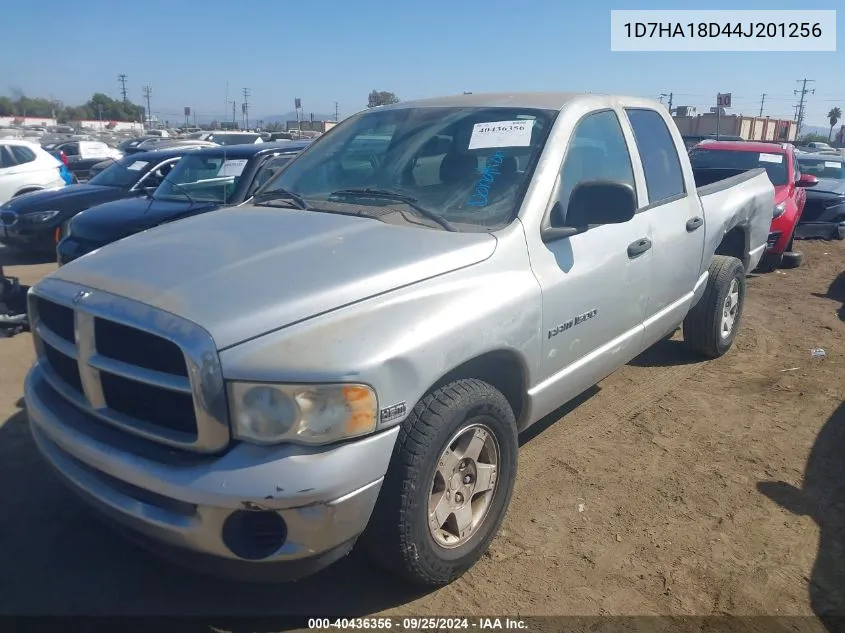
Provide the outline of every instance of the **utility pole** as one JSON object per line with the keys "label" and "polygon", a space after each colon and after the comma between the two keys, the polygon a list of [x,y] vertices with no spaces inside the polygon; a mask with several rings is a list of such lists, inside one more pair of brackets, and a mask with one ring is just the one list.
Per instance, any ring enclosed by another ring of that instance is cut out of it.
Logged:
{"label": "utility pole", "polygon": [[242,92],[244,100],[242,105],[245,122],[245,129],[249,130],[249,105],[248,100],[251,94],[249,88],[243,88]]}
{"label": "utility pole", "polygon": [[127,101],[127,91],[126,87],[127,75],[125,74],[121,74],[118,76],[118,80],[121,85],[121,89],[122,99],[125,104]]}
{"label": "utility pole", "polygon": [[233,100],[228,102],[232,105],[232,122],[236,124],[236,101]]}
{"label": "utility pole", "polygon": [[763,117],[763,112],[765,99],[767,95],[766,93],[763,93],[761,99],[759,115],[759,117]]}
{"label": "utility pole", "polygon": [[662,93],[659,95],[661,104],[664,98],[668,98],[668,107],[670,115],[674,114],[673,113],[673,93]]}
{"label": "utility pole", "polygon": [[143,95],[146,101],[147,105],[147,129],[152,129],[152,115],[151,110],[150,99],[152,91],[152,86],[148,84],[143,86]]}
{"label": "utility pole", "polygon": [[334,102],[335,106],[335,122],[339,121],[338,120],[338,102],[336,101]]}
{"label": "utility pole", "polygon": [[807,83],[812,83],[816,80],[804,79],[795,80],[802,84],[802,89],[794,91],[794,94],[801,94],[798,106],[797,124],[796,137],[800,135],[800,133],[804,118],[804,105],[806,93],[814,94],[815,89],[807,89]]}

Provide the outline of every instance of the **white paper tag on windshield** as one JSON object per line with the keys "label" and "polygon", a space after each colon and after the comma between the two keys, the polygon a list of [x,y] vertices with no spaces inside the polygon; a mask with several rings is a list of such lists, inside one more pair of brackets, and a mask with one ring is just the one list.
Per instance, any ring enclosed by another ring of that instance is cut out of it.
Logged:
{"label": "white paper tag on windshield", "polygon": [[843,163],[830,161],[825,161],[824,165],[826,169],[827,168],[837,169],[841,167],[842,167]]}
{"label": "white paper tag on windshield", "polygon": [[248,161],[245,159],[238,159],[236,160],[226,160],[221,167],[218,176],[230,176],[237,177],[241,175]]}
{"label": "white paper tag on windshield", "polygon": [[136,161],[127,167],[128,170],[137,171],[143,169],[148,163],[148,161]]}
{"label": "white paper tag on windshield", "polygon": [[783,162],[783,155],[778,154],[764,153],[759,154],[759,162],[774,163],[779,164]]}
{"label": "white paper tag on windshield", "polygon": [[474,124],[468,149],[476,149],[510,147],[524,147],[530,145],[534,120],[513,120],[511,121],[500,121]]}

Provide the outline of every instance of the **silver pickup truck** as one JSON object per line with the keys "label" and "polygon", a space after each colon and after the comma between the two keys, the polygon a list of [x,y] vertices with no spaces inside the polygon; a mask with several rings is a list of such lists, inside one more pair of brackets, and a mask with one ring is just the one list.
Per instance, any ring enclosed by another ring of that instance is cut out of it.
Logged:
{"label": "silver pickup truck", "polygon": [[29,308],[37,359],[24,384],[31,430],[40,452],[66,482],[127,535],[177,562],[213,573],[253,580],[295,579],[315,572],[348,553],[357,541],[382,566],[423,587],[447,584],[471,567],[490,545],[508,508],[517,473],[518,434],[683,325],[684,341],[704,357],[718,357],[730,349],[742,318],[746,271],[754,269],[764,250],[774,209],[774,189],[762,169],[698,187],[680,135],[664,107],[652,100],[589,94],[474,94],[377,107],[350,117],[310,146],[245,204],[147,231],[91,253],[51,274],[31,289]]}

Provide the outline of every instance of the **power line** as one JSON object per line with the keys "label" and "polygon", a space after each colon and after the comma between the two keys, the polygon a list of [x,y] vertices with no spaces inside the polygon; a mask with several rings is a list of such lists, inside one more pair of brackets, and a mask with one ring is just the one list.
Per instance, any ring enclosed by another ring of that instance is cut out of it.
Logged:
{"label": "power line", "polygon": [[245,129],[249,129],[249,108],[248,99],[250,95],[250,88],[243,88],[242,92],[244,100],[242,105],[242,109],[244,117]]}
{"label": "power line", "polygon": [[127,101],[127,91],[126,87],[127,75],[125,74],[121,74],[118,76],[118,80],[121,85],[122,100],[125,104]]}
{"label": "power line", "polygon": [[152,130],[152,114],[150,100],[151,95],[152,91],[152,86],[148,84],[144,85],[142,91],[147,104],[147,128]]}
{"label": "power line", "polygon": [[803,85],[802,86],[801,90],[794,90],[794,94],[801,94],[798,106],[797,128],[796,135],[800,135],[800,133],[804,117],[804,104],[806,93],[815,94],[815,89],[808,90],[806,86],[808,82],[812,83],[816,80],[804,79],[795,80]]}

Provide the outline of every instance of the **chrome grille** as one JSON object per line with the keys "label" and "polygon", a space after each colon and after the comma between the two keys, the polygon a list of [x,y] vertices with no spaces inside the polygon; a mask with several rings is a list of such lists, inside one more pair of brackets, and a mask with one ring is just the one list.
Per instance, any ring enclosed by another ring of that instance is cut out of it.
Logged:
{"label": "chrome grille", "polygon": [[40,368],[53,389],[75,406],[100,421],[151,441],[200,452],[215,452],[228,445],[229,437],[225,392],[218,356],[211,336],[199,326],[174,315],[131,300],[56,279],[46,279],[31,289],[29,297],[30,321]]}

